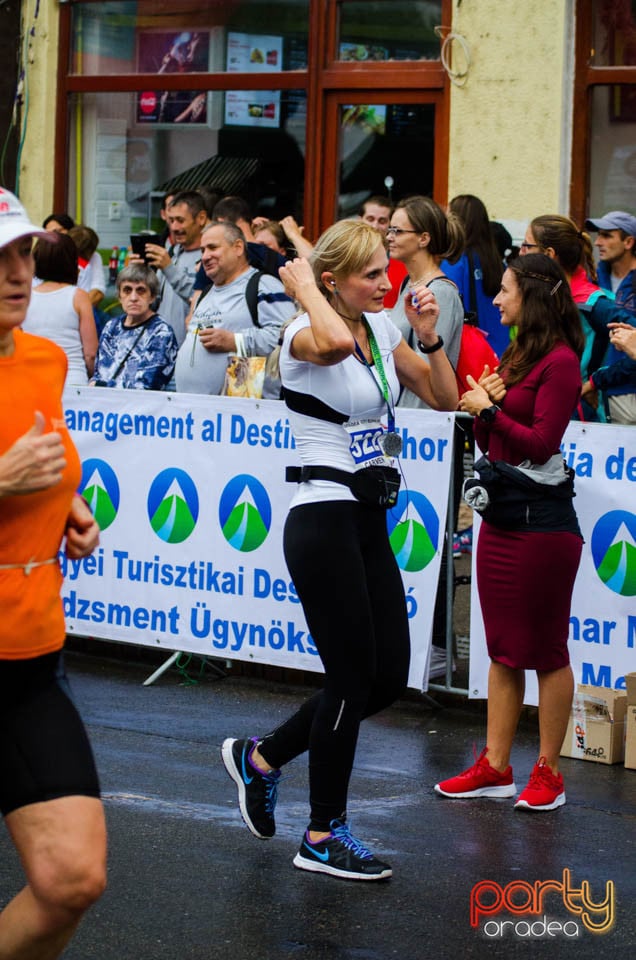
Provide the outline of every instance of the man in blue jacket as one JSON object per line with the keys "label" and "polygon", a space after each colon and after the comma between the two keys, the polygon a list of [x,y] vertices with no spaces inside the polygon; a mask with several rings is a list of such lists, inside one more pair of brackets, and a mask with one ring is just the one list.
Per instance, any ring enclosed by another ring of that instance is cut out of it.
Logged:
{"label": "man in blue jacket", "polygon": [[636,316],[636,216],[622,211],[613,211],[600,218],[586,220],[585,228],[598,233],[595,243],[599,255],[598,280],[600,286],[614,293],[616,304]]}
{"label": "man in blue jacket", "polygon": [[[629,314],[631,323],[636,326],[636,217],[624,211],[611,211],[601,218],[585,220],[585,228],[598,233],[595,245],[599,253],[598,282],[601,287],[614,294],[616,306]],[[599,389],[603,391],[608,403],[611,422],[636,425],[636,361],[627,359],[610,346],[605,365],[595,372],[585,390]]]}

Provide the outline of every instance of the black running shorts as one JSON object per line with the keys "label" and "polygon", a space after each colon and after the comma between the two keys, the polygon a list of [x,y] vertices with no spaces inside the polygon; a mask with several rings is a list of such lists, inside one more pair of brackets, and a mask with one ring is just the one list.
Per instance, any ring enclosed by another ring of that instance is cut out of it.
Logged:
{"label": "black running shorts", "polygon": [[55,652],[36,658],[18,661],[0,660],[0,812],[5,815],[22,806],[67,796],[82,795],[98,798],[100,794],[98,779],[91,747],[81,719],[71,699],[60,652]]}

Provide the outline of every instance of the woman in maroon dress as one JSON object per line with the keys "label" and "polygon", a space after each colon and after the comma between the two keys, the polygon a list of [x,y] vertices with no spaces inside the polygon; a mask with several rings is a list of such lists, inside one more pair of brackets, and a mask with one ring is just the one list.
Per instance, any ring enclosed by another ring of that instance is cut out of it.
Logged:
{"label": "woman in maroon dress", "polygon": [[[581,554],[582,540],[572,502],[571,480],[559,452],[562,437],[579,398],[581,383],[579,364],[584,342],[580,318],[565,276],[558,264],[544,254],[532,254],[513,260],[503,276],[501,290],[495,299],[505,326],[517,325],[518,335],[503,355],[498,376],[484,379],[461,397],[460,408],[475,416],[475,439],[490,461],[504,461],[540,483],[514,517],[497,515],[501,508],[494,499],[481,525],[477,555],[477,579],[490,659],[486,746],[472,768],[435,786],[437,792],[448,797],[513,797],[516,791],[509,759],[524,696],[525,669],[537,671],[539,695],[539,760],[514,807],[533,811],[552,810],[566,802],[563,781],[557,765],[571,707],[574,686],[567,645],[571,596]],[[540,500],[531,501],[538,488]]]}

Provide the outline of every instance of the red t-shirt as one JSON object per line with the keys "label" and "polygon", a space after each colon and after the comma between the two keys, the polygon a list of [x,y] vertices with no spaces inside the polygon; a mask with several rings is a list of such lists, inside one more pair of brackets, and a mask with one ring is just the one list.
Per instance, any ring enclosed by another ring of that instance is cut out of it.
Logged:
{"label": "red t-shirt", "polygon": [[401,261],[390,258],[388,266],[388,276],[393,288],[387,294],[384,299],[384,308],[389,309],[394,306],[399,296],[401,286],[404,279],[407,275],[407,271],[405,266]]}

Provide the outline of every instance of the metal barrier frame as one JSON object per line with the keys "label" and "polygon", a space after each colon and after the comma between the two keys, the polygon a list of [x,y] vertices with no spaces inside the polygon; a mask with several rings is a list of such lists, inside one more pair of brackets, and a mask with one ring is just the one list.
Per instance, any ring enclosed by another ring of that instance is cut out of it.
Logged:
{"label": "metal barrier frame", "polygon": [[[449,495],[447,512],[446,533],[447,554],[446,559],[447,570],[446,585],[446,629],[445,633],[446,649],[446,671],[444,683],[434,682],[428,684],[428,691],[432,690],[468,696],[469,692],[468,688],[455,687],[452,682],[453,664],[453,647],[454,635],[453,626],[454,588],[456,584],[456,579],[454,571],[454,560],[452,547],[454,532],[455,496],[453,477],[454,462],[457,452],[453,444],[451,466],[451,481],[449,485]],[[472,425],[473,418],[469,413],[455,412],[455,420],[464,420]]]}

